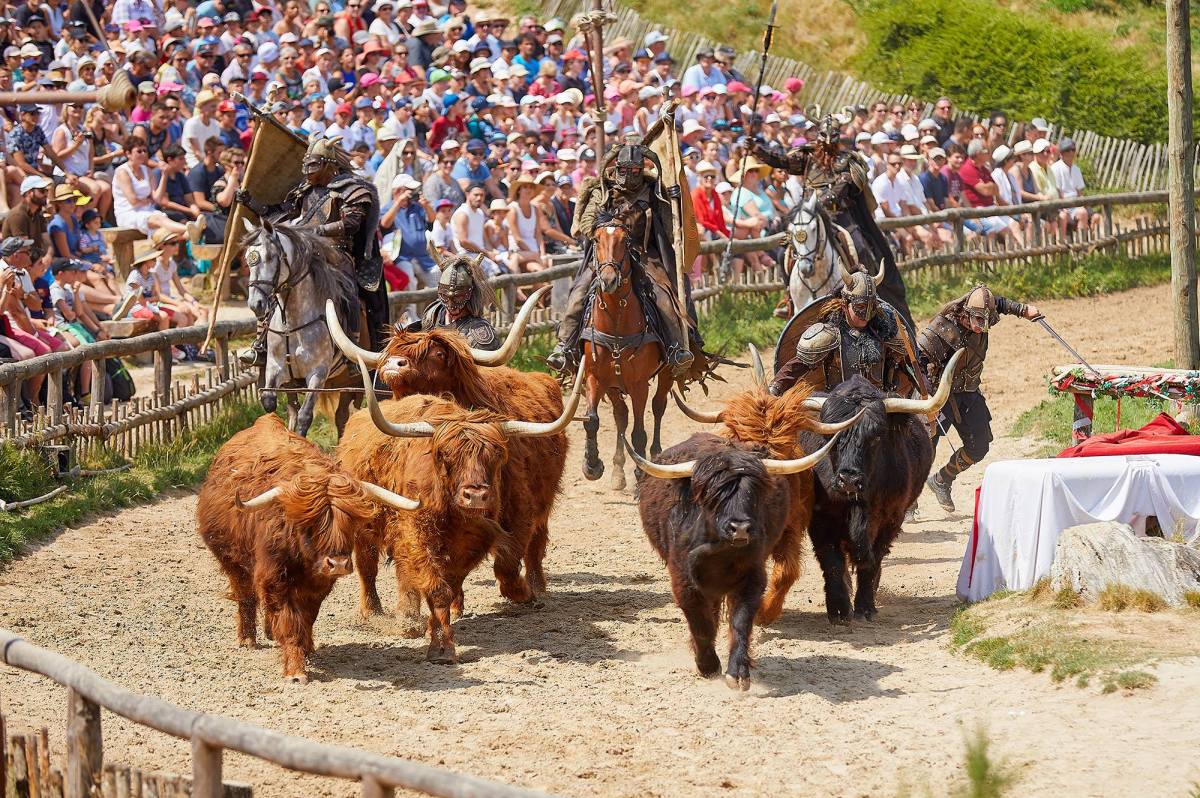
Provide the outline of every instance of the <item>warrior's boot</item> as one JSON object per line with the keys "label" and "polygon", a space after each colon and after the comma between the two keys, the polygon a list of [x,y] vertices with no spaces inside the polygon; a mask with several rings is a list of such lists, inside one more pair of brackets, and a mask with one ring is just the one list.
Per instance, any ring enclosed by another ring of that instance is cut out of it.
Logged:
{"label": "warrior's boot", "polygon": [[256,336],[250,348],[242,351],[238,356],[239,361],[245,366],[249,368],[265,366],[267,361],[266,354],[266,345],[267,323],[259,322]]}
{"label": "warrior's boot", "polygon": [[927,483],[941,507],[948,512],[953,512],[955,507],[951,494],[951,487],[953,482],[960,473],[970,467],[976,460],[964,449],[960,449],[954,451],[944,467],[928,478]]}
{"label": "warrior's boot", "polygon": [[558,335],[559,341],[546,360],[547,365],[556,372],[563,373],[574,369],[577,360],[578,338],[592,279],[591,269],[583,268],[577,275],[570,291],[563,316],[558,325]]}
{"label": "warrior's boot", "polygon": [[928,476],[927,484],[939,505],[947,512],[954,512],[956,508],[951,493],[951,482],[942,481],[941,472],[937,472]]}

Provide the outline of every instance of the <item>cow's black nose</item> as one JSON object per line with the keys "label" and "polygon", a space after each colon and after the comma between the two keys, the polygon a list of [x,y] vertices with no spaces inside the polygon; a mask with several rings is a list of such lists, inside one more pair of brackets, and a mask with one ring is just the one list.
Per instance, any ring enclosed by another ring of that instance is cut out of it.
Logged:
{"label": "cow's black nose", "polygon": [[731,521],[728,526],[727,534],[729,542],[737,546],[746,545],[749,541],[749,529],[751,525],[749,521]]}
{"label": "cow's black nose", "polygon": [[851,490],[858,490],[862,488],[863,478],[862,473],[857,469],[844,469],[838,472],[837,479],[838,484],[842,489]]}

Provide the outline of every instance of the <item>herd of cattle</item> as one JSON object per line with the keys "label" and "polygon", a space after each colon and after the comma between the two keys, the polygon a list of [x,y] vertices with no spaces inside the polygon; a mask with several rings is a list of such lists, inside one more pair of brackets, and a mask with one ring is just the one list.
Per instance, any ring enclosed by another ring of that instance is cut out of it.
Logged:
{"label": "herd of cattle", "polygon": [[[455,662],[452,621],[463,613],[463,580],[490,554],[501,595],[512,602],[529,603],[546,590],[543,562],[549,537],[549,519],[565,469],[568,427],[580,399],[581,373],[564,403],[559,384],[547,374],[520,372],[504,365],[518,346],[536,294],[519,315],[499,352],[474,351],[456,331],[395,332],[382,354],[358,348],[330,318],[333,339],[364,375],[366,406],[351,418],[333,456],[291,432],[271,413],[226,442],[213,463],[198,499],[198,530],[230,581],[229,597],[238,605],[238,645],[254,647],[260,605],[266,634],[280,647],[285,678],[303,683],[317,612],[338,578],[359,570],[361,616],[383,613],[376,581],[381,552],[394,560],[400,598],[396,613],[410,636],[423,635],[420,602],[428,606],[429,661]],[[749,687],[751,626],[774,623],[800,570],[803,536],[808,534],[824,576],[828,617],[834,624],[874,615],[881,564],[929,472],[934,454],[925,422],[947,400],[955,364],[952,360],[935,394],[927,400],[887,398],[863,379],[853,377],[826,396],[810,396],[800,387],[776,398],[767,393],[757,361],[758,384],[729,400],[719,413],[705,413],[677,403],[693,419],[724,425],[719,435],[701,433],[646,460],[631,451],[639,470],[639,509],[645,533],[668,567],[674,596],[689,625],[697,669],[708,678],[721,670],[714,644],[722,605],[726,605],[731,640],[725,680],[736,689]],[[392,400],[376,401],[369,369],[391,390]],[[858,580],[851,604],[851,564]]]}

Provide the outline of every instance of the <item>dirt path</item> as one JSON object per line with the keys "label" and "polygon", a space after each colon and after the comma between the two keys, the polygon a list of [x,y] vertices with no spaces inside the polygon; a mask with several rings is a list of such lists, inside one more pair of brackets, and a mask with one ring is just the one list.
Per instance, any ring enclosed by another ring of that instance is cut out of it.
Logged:
{"label": "dirt path", "polygon": [[[355,582],[344,579],[323,609],[317,628],[316,681],[303,688],[283,685],[275,650],[240,651],[234,646],[232,606],[220,598],[225,585],[193,530],[194,497],[182,494],[71,530],[0,573],[0,624],[83,662],[125,686],[192,708],[220,713],[291,733],[399,756],[571,796],[897,795],[903,783],[941,796],[961,773],[963,731],[986,723],[998,753],[1020,767],[1019,795],[1181,795],[1200,777],[1194,754],[1200,739],[1200,668],[1176,664],[1159,668],[1160,685],[1129,697],[1054,686],[1045,675],[996,672],[947,651],[947,627],[968,524],[965,514],[947,517],[925,498],[920,521],[907,527],[884,570],[880,619],[832,630],[824,619],[818,569],[810,559],[778,626],[757,634],[755,688],[742,695],[694,676],[682,617],[671,601],[665,573],[643,537],[632,500],[579,477],[581,445],[574,445],[549,557],[550,595],[543,610],[516,610],[503,606],[486,569],[467,582],[468,615],[456,626],[462,663],[454,668],[424,663],[422,642],[393,638],[386,628],[355,625]],[[1160,347],[1147,323],[1166,301],[1166,288],[1132,292],[1092,302],[1046,303],[1043,310],[1085,354],[1104,360],[1152,361]],[[1041,375],[1062,356],[1031,325],[1006,319],[994,340],[987,385],[1001,429],[1046,394]],[[16,727],[50,725],[60,746],[65,693],[47,682],[0,668],[2,707]],[[187,746],[105,715],[105,744],[115,758],[146,768],[187,772]],[[294,776],[249,759],[230,758],[227,777],[254,783],[260,796],[355,795],[354,785]],[[698,427],[671,410],[666,441],[677,442]],[[1034,443],[1000,438],[991,458],[1019,457]],[[957,488],[962,507],[980,479],[978,467]],[[714,396],[727,395],[747,380],[744,372]],[[611,452],[611,427],[604,426],[602,453]]]}

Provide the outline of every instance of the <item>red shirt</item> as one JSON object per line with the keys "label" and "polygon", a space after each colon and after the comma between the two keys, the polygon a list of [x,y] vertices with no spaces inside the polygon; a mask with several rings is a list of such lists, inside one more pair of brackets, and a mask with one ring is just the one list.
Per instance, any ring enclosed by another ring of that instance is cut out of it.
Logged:
{"label": "red shirt", "polygon": [[432,124],[427,137],[426,145],[432,152],[437,153],[442,143],[449,138],[456,138],[465,131],[465,121],[461,118],[452,120],[444,116],[439,116]]}
{"label": "red shirt", "polygon": [[713,190],[708,196],[702,187],[697,186],[691,193],[692,202],[696,221],[706,230],[727,238],[729,237],[729,232],[723,217],[723,213],[719,196]]}
{"label": "red shirt", "polygon": [[982,195],[974,189],[980,183],[994,183],[992,176],[986,169],[979,169],[973,161],[969,159],[963,163],[958,172],[963,185],[963,195],[971,207],[992,207],[995,203],[994,197]]}

